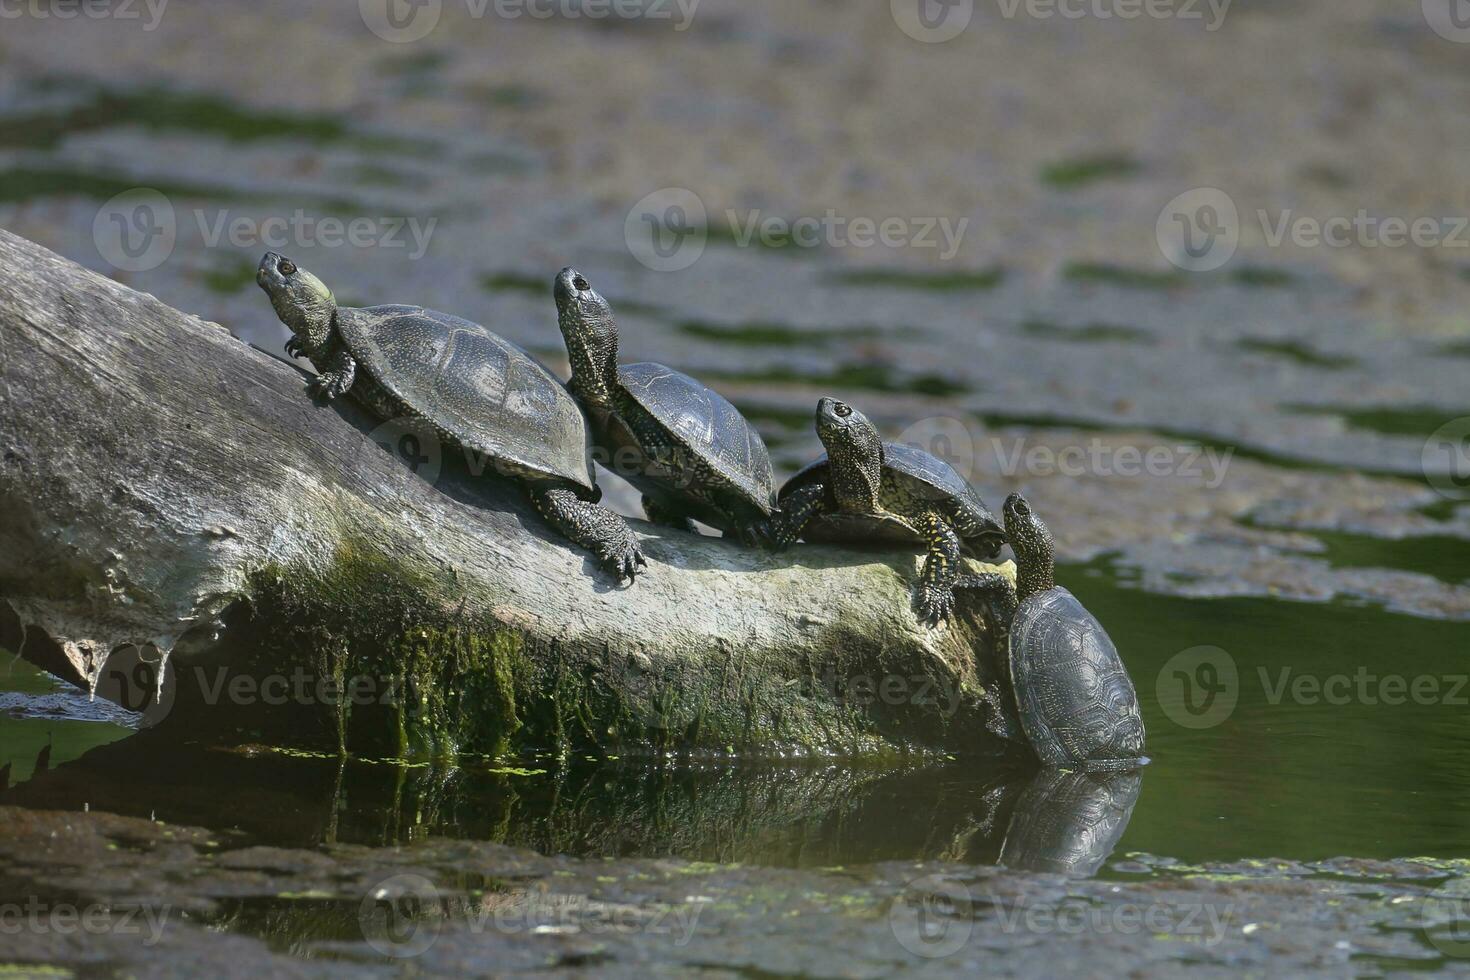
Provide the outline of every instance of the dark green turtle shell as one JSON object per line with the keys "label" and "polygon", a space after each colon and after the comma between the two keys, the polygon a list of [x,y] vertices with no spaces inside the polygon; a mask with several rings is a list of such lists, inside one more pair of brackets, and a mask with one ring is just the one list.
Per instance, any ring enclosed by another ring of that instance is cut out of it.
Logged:
{"label": "dark green turtle shell", "polygon": [[1020,604],[1009,630],[1009,667],[1022,726],[1039,759],[1048,766],[1080,766],[1088,768],[1123,768],[1143,762],[1144,729],[1135,688],[1112,640],[1092,614],[1065,588],[1055,587],[1027,598]]}
{"label": "dark green turtle shell", "polygon": [[[1003,528],[972,486],[949,464],[928,452],[909,445],[884,442],[884,475],[893,479],[914,497],[954,501],[975,525],[987,528],[993,537],[1003,536]],[[906,522],[892,515],[845,514],[832,511],[813,519],[804,535],[810,541],[848,541],[866,539],[881,543],[923,543],[923,537]],[[793,476],[781,487],[780,498],[784,499],[797,488],[813,482],[827,482],[828,457],[825,453]]]}
{"label": "dark green turtle shell", "polygon": [[775,505],[775,480],[767,449],[759,433],[727,399],[697,380],[666,366],[653,363],[619,365],[619,380],[625,391],[683,444],[717,473],[747,496],[764,514],[771,514]]}
{"label": "dark green turtle shell", "polygon": [[586,417],[562,383],[532,355],[477,323],[417,306],[380,306],[362,309],[339,308],[336,328],[353,357],[393,399],[434,425],[442,437],[501,463],[513,476],[562,478],[589,490],[596,488]]}

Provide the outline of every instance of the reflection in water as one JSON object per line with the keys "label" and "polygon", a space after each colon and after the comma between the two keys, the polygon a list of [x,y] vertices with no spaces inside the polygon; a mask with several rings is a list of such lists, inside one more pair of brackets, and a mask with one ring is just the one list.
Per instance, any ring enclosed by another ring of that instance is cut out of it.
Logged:
{"label": "reflection in water", "polygon": [[1113,850],[1127,826],[1142,784],[1141,772],[1101,774],[1042,771],[1029,780],[1022,791],[1001,850],[1000,864],[1016,869],[1070,873],[1089,876],[1097,872]]}
{"label": "reflection in water", "polygon": [[222,830],[237,829],[256,842],[295,847],[333,841],[385,846],[432,835],[490,840],[550,853],[618,857],[671,856],[694,860],[816,867],[887,860],[937,859],[1093,874],[1123,834],[1142,776],[1019,772],[976,775],[952,766],[894,771],[830,766],[703,766],[588,764],[537,770],[417,767],[264,754],[253,756],[172,744],[146,731],[133,739],[99,748],[0,794],[0,803],[52,809],[91,808]]}

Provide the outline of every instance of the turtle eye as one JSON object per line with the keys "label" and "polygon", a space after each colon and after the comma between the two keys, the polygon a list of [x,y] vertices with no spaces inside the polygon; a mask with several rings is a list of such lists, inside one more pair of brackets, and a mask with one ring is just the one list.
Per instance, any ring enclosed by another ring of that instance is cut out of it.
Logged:
{"label": "turtle eye", "polygon": [[576,275],[573,279],[572,283],[575,289],[579,291],[585,291],[590,289],[590,285],[587,280],[580,275]]}
{"label": "turtle eye", "polygon": [[278,266],[279,272],[285,276],[292,276],[298,271],[296,265],[288,259],[282,259]]}
{"label": "turtle eye", "polygon": [[851,407],[844,403],[838,403],[834,408],[834,413],[841,418],[847,418],[851,416],[853,411]]}

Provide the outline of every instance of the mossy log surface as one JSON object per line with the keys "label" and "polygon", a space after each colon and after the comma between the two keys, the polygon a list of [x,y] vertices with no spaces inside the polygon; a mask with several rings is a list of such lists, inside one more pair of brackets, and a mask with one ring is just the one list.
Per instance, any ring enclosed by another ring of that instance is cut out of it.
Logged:
{"label": "mossy log surface", "polygon": [[516,485],[471,469],[447,451],[432,481],[381,444],[376,422],[348,404],[313,404],[298,369],[242,343],[223,327],[185,314],[0,230],[0,643],[189,737],[258,737],[386,754],[573,750],[862,755],[917,751],[988,755],[1006,751],[998,672],[981,603],[967,598],[947,628],[924,630],[909,611],[909,589],[919,558],[803,545],[777,557],[634,521],[650,565],[633,586],[618,586],[544,525]]}

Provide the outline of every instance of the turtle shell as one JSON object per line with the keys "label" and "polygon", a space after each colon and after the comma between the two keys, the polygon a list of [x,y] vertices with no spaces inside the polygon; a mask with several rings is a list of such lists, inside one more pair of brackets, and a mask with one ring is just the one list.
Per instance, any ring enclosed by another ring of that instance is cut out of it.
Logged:
{"label": "turtle shell", "polygon": [[1141,788],[1142,774],[1137,772],[1069,772],[1052,769],[1035,773],[1019,798],[1011,818],[1000,855],[1000,863],[1013,869],[1093,876],[1113,850],[1126,829]]}
{"label": "turtle shell", "polygon": [[682,443],[717,473],[740,491],[765,514],[771,514],[775,505],[774,476],[767,449],[759,433],[727,399],[697,380],[666,366],[653,363],[619,365],[619,380],[626,392]]}
{"label": "turtle shell", "polygon": [[[909,445],[884,442],[884,474],[912,498],[954,501],[975,524],[993,527],[997,535],[1003,533],[1000,524],[975,490],[951,465],[928,452]],[[833,510],[813,518],[803,536],[808,540],[841,542],[861,539],[883,544],[925,544],[924,538],[907,522],[891,514],[849,514]],[[801,486],[814,482],[828,482],[828,456],[824,453],[788,480],[779,491],[782,499]]]}
{"label": "turtle shell", "polygon": [[1112,641],[1101,625],[1067,589],[1056,587],[1026,598],[1018,608],[1009,631],[1009,665],[1022,726],[1037,756],[1047,765],[1092,768],[1123,767],[1143,761],[1144,728],[1134,685]]}
{"label": "turtle shell", "polygon": [[352,356],[393,399],[432,423],[443,437],[503,464],[513,475],[559,477],[592,491],[595,487],[590,441],[583,412],[562,383],[532,355],[482,326],[454,316],[414,306],[382,306],[363,309],[338,309],[337,329]]}

